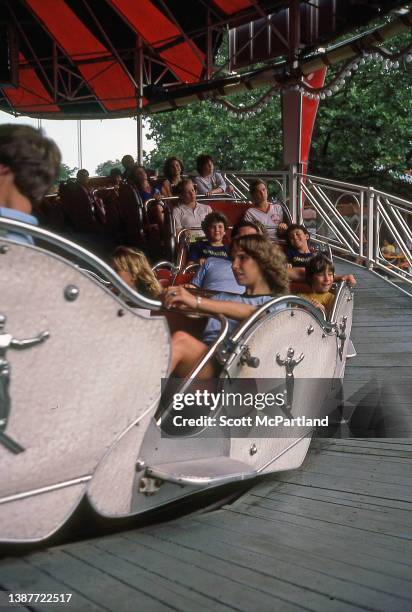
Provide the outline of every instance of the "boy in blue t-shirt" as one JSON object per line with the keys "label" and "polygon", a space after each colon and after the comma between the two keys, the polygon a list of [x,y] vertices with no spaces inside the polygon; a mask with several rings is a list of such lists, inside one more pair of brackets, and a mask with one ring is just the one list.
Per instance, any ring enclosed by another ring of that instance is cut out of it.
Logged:
{"label": "boy in blue t-shirt", "polygon": [[202,223],[202,229],[206,236],[206,240],[197,241],[189,247],[188,261],[203,264],[206,259],[210,257],[215,257],[229,259],[228,246],[222,242],[228,227],[228,222],[225,216],[218,212],[212,212],[205,217]]}
{"label": "boy in blue t-shirt", "polygon": [[287,248],[285,253],[288,263],[293,267],[300,267],[304,268],[308,262],[316,253],[309,245],[309,234],[305,226],[297,224],[292,224],[287,228],[286,232]]}

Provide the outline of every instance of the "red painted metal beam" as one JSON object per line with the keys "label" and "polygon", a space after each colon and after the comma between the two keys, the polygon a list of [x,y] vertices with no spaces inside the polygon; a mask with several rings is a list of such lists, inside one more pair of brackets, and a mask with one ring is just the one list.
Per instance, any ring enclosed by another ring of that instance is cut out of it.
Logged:
{"label": "red painted metal beam", "polygon": [[[55,104],[33,68],[24,67],[19,69],[19,87],[15,89],[13,88],[4,88],[3,92],[15,110],[20,113],[29,112],[59,112],[60,108]],[[27,60],[21,52],[19,55],[19,65],[23,67]]]}
{"label": "red painted metal beam", "polygon": [[[181,30],[169,19],[149,0],[126,0],[109,0],[111,4],[134,31],[142,37],[146,43],[155,49],[160,48],[168,41],[181,37]],[[204,55],[200,50],[196,50],[187,42],[182,42],[163,50],[159,50],[159,55],[182,82],[194,83],[198,81],[204,68],[202,61]]]}
{"label": "red painted metal beam", "polygon": [[[301,141],[301,149],[300,158],[303,165],[303,172],[306,173],[307,169],[309,155],[311,144],[313,129],[319,104],[319,100],[313,99],[309,99],[303,95],[302,104]],[[326,67],[312,73],[303,80],[314,89],[323,87],[325,80],[327,69]]]}
{"label": "red painted metal beam", "polygon": [[[72,10],[67,6],[63,0],[26,0],[26,4],[32,9],[38,19],[56,42],[76,65],[76,61],[83,60],[77,67],[80,73],[94,93],[103,107],[109,111],[131,108],[136,107],[136,94],[134,86],[123,68],[113,59],[104,59],[97,61],[100,56],[110,56],[110,52],[88,29]],[[86,63],[88,59],[93,60],[90,64]]]}
{"label": "red painted metal beam", "polygon": [[253,6],[255,4],[250,0],[214,0],[214,4],[218,6],[221,10],[225,12],[226,14],[231,15]]}

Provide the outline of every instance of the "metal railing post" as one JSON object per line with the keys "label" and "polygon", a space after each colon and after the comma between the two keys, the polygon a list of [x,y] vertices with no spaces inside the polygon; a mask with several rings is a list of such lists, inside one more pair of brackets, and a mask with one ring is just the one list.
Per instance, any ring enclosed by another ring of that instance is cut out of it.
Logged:
{"label": "metal railing post", "polygon": [[298,199],[298,187],[297,164],[289,164],[289,209],[291,213],[292,219],[294,223],[299,222]]}
{"label": "metal railing post", "polygon": [[[367,249],[366,253],[367,257],[367,266],[369,270],[373,269],[375,261],[374,252],[374,245],[379,243],[379,226],[376,218],[375,217],[375,195],[373,187],[369,187],[367,191],[367,205],[368,207],[367,216],[368,221],[367,226]],[[362,237],[362,248],[363,246],[363,235]]]}

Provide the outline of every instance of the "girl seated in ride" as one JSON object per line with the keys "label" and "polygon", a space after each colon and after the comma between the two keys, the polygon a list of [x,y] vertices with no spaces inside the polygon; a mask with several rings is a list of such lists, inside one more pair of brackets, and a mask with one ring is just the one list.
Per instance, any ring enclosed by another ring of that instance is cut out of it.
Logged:
{"label": "girl seated in ride", "polygon": [[[233,240],[230,252],[233,271],[238,283],[246,288],[245,293],[241,294],[220,293],[209,299],[194,295],[181,286],[169,287],[165,293],[165,304],[167,308],[191,309],[206,314],[220,314],[229,318],[229,335],[233,332],[239,321],[249,318],[258,307],[275,297],[287,294],[289,285],[284,256],[276,246],[259,234],[239,237]],[[177,377],[186,377],[207,351],[208,345],[214,342],[219,334],[220,323],[212,317],[208,322],[201,341],[181,330],[172,335],[172,356],[171,369]],[[217,365],[214,361],[209,361],[200,373],[199,378],[209,378],[214,376]]]}
{"label": "girl seated in ride", "polygon": [[182,175],[184,171],[183,162],[176,157],[170,157],[165,160],[163,168],[163,172],[165,177],[161,185],[161,191],[162,195],[166,197],[170,197],[178,195],[179,185],[183,179]]}
{"label": "girl seated in ride", "polygon": [[145,254],[141,251],[124,246],[120,246],[115,249],[111,259],[111,266],[126,284],[146,297],[153,299],[159,299],[163,289],[151,269]]}
{"label": "girl seated in ride", "polygon": [[227,259],[229,258],[228,250],[228,246],[222,242],[228,227],[228,222],[225,216],[218,212],[212,212],[207,215],[202,222],[201,226],[203,231],[206,236],[206,240],[200,240],[190,246],[188,257],[188,261],[203,264],[208,257],[217,257]]}
{"label": "girl seated in ride", "polygon": [[264,225],[268,230],[269,239],[275,239],[286,231],[287,225],[284,221],[284,212],[283,207],[280,201],[268,202],[268,193],[266,183],[262,180],[258,179],[253,181],[250,186],[250,193],[253,207],[248,209],[243,218],[249,221],[258,221]]}
{"label": "girl seated in ride", "polygon": [[334,299],[334,295],[330,290],[334,281],[334,268],[333,264],[324,254],[319,254],[312,257],[308,262],[306,266],[306,281],[311,288],[312,293],[300,293],[299,296],[308,300],[314,305],[319,308],[328,316]]}
{"label": "girl seated in ride", "polygon": [[138,191],[143,203],[152,198],[160,199],[161,197],[159,189],[153,188],[149,181],[147,173],[144,167],[140,165],[135,164],[131,170],[130,176],[129,180],[137,187]]}
{"label": "girl seated in ride", "polygon": [[309,242],[310,236],[304,225],[292,224],[287,228],[285,237],[287,242],[286,257],[289,264],[293,267],[305,267],[309,259],[313,257],[316,254],[310,249]]}

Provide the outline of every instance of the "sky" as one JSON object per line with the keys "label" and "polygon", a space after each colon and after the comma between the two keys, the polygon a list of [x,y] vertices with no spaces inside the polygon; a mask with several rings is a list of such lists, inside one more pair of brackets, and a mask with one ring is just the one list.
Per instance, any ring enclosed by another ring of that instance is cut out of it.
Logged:
{"label": "sky", "polygon": [[[82,167],[87,169],[94,176],[97,165],[108,160],[121,159],[123,155],[130,154],[136,157],[137,141],[137,122],[133,119],[109,119],[105,120],[85,120],[81,122],[82,130]],[[57,144],[62,152],[63,162],[71,168],[79,166],[78,152],[77,121],[61,120],[41,120],[41,126],[48,137],[52,138]],[[20,117],[16,118],[7,113],[0,111],[0,124],[9,123],[18,123],[32,125],[37,128],[39,124],[38,119],[32,119],[28,117]],[[143,147],[146,153],[153,148],[152,142],[146,139],[147,127],[145,125]]]}

